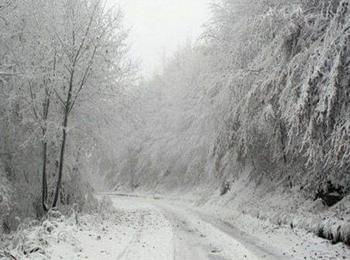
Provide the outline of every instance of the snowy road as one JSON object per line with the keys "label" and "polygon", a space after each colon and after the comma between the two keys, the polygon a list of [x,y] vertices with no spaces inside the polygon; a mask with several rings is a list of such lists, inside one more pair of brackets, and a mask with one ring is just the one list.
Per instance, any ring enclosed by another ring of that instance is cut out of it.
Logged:
{"label": "snowy road", "polygon": [[350,249],[343,244],[332,245],[329,241],[321,239],[310,233],[285,226],[276,226],[267,221],[258,220],[257,218],[237,212],[229,208],[217,207],[211,204],[197,208],[190,202],[177,199],[156,199],[152,196],[148,197],[118,194],[100,194],[101,204],[107,206],[98,214],[64,217],[50,218],[38,226],[33,226],[21,231],[18,235],[25,243],[19,247],[15,244],[13,250],[9,249],[10,253],[18,259],[53,260],[69,259],[76,260],[86,259],[99,260],[244,260],[285,260],[289,259],[306,260],[326,259],[331,260],[350,259]]}
{"label": "snowy road", "polygon": [[261,246],[254,242],[249,237],[223,221],[201,214],[183,206],[177,206],[166,201],[135,197],[115,196],[111,197],[116,208],[131,211],[139,215],[138,220],[133,223],[136,229],[135,234],[123,251],[118,255],[117,259],[126,260],[142,259],[147,260],[163,260],[167,259],[184,260],[233,260],[248,259],[252,260],[259,259],[291,259],[281,254],[273,253],[275,249],[269,249],[268,246]]}
{"label": "snowy road", "polygon": [[165,216],[170,222],[173,228],[174,255],[174,259],[182,260],[211,259],[209,260],[254,259],[283,259],[282,256],[277,257],[266,250],[253,245],[247,246],[242,237],[230,226],[217,220],[211,220],[207,217],[202,216],[197,213],[186,210],[180,208],[167,205],[161,205],[157,204]]}
{"label": "snowy road", "polygon": [[246,216],[239,220],[234,217],[232,210],[193,207],[190,203],[186,203],[176,200],[147,198],[143,197],[119,195],[109,195],[116,209],[132,214],[134,220],[129,224],[134,230],[134,236],[125,243],[125,247],[116,259],[121,260],[239,260],[254,260],[258,259],[271,260],[299,259],[303,260],[328,259],[336,260],[341,259],[350,259],[350,250],[343,244],[332,245],[329,241],[324,240],[302,230],[291,229],[287,227],[278,227],[251,217]]}

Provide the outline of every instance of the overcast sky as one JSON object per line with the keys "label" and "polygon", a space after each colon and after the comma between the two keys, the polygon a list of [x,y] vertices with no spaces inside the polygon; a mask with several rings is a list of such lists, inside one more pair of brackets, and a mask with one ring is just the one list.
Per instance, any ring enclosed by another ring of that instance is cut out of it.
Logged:
{"label": "overcast sky", "polygon": [[208,20],[210,15],[209,6],[209,0],[110,0],[111,2],[119,4],[124,11],[126,24],[132,28],[130,40],[132,50],[132,54],[134,58],[142,62],[142,67],[143,74],[147,77],[161,68],[163,57],[168,57],[180,46],[188,40],[194,41],[202,32],[202,24]]}

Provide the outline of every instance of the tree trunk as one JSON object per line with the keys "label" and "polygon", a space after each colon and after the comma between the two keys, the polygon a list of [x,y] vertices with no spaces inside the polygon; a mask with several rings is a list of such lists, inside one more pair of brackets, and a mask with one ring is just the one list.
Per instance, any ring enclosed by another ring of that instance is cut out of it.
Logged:
{"label": "tree trunk", "polygon": [[43,118],[45,122],[45,124],[42,130],[43,136],[43,155],[42,182],[42,206],[44,211],[47,212],[48,210],[47,201],[48,193],[47,172],[47,139],[46,135],[47,131],[47,122],[50,104],[50,96],[47,86],[45,89],[46,99],[44,104],[43,105]]}
{"label": "tree trunk", "polygon": [[58,178],[56,186],[54,198],[52,207],[55,208],[56,208],[58,200],[61,187],[62,177],[63,173],[64,157],[66,143],[66,139],[67,133],[66,129],[68,122],[68,112],[66,108],[63,125],[63,131],[62,129],[63,134],[61,146],[60,155],[60,160],[59,169]]}
{"label": "tree trunk", "polygon": [[[54,198],[52,206],[54,208],[56,208],[60,193],[63,172],[64,158],[66,142],[67,134],[68,119],[71,108],[72,92],[73,88],[74,70],[74,69],[73,69],[70,76],[69,88],[66,103],[65,101],[64,114],[64,118],[62,126],[63,127],[62,134],[63,134],[60,153],[60,160],[58,178],[56,186]],[[74,64],[73,67],[74,68]]]}
{"label": "tree trunk", "polygon": [[284,164],[287,164],[287,160],[285,143],[286,131],[284,126],[282,122],[279,123],[280,131],[280,135],[281,147],[282,145],[281,149],[282,151]]}
{"label": "tree trunk", "polygon": [[47,164],[47,143],[45,139],[43,142],[43,159],[42,178],[42,206],[44,211],[46,212],[48,211],[47,202],[48,187],[47,180],[46,168]]}

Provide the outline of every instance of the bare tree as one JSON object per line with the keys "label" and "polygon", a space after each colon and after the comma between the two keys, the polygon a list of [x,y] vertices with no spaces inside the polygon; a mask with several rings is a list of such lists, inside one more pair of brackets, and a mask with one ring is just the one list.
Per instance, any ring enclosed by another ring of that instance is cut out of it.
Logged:
{"label": "bare tree", "polygon": [[126,36],[125,32],[120,29],[121,14],[119,13],[113,15],[107,11],[104,10],[100,0],[95,1],[84,1],[86,10],[82,13],[78,2],[71,1],[69,6],[71,14],[70,18],[72,22],[70,28],[71,41],[66,40],[57,33],[56,36],[67,58],[67,64],[63,64],[65,71],[65,75],[68,80],[67,85],[61,92],[56,91],[56,95],[63,106],[62,136],[59,160],[58,178],[56,184],[52,207],[56,207],[59,197],[62,181],[64,166],[69,120],[71,114],[82,94],[83,90],[89,87],[85,94],[91,96],[98,94],[97,88],[100,92],[105,87],[118,87],[116,78],[121,76],[123,69],[124,50],[125,46],[123,42]]}

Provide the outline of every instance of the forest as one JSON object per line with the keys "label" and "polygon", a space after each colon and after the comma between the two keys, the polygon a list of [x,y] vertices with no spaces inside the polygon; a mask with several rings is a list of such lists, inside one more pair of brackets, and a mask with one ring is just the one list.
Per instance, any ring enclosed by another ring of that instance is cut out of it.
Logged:
{"label": "forest", "polygon": [[202,201],[224,201],[247,214],[276,224],[302,228],[334,242],[340,241],[350,244],[350,214],[347,209],[350,204],[350,0],[227,0],[211,1],[210,8],[212,17],[204,25],[204,33],[196,41],[185,44],[167,59],[162,70],[149,78],[141,77],[137,63],[130,59],[128,41],[129,29],[123,22],[123,11],[111,8],[102,0],[0,0],[0,234],[11,234],[26,219],[42,219],[55,208],[67,215],[73,209],[81,214],[94,212],[99,203],[94,194],[98,191],[111,191],[123,193],[174,195],[186,194]]}
{"label": "forest", "polygon": [[[228,1],[212,4],[213,19],[207,24],[205,32],[196,44],[189,44],[177,51],[167,63],[162,73],[150,80],[140,83],[146,86],[138,91],[137,103],[132,107],[135,128],[131,131],[127,129],[126,139],[119,131],[121,141],[115,155],[114,164],[107,176],[111,188],[141,188],[163,192],[179,188],[190,189],[197,187],[207,189],[210,193],[245,177],[258,186],[269,185],[271,189],[302,194],[304,201],[320,197],[331,206],[349,193],[349,90],[350,70],[348,1]],[[337,193],[337,198],[327,198],[327,192]]]}

